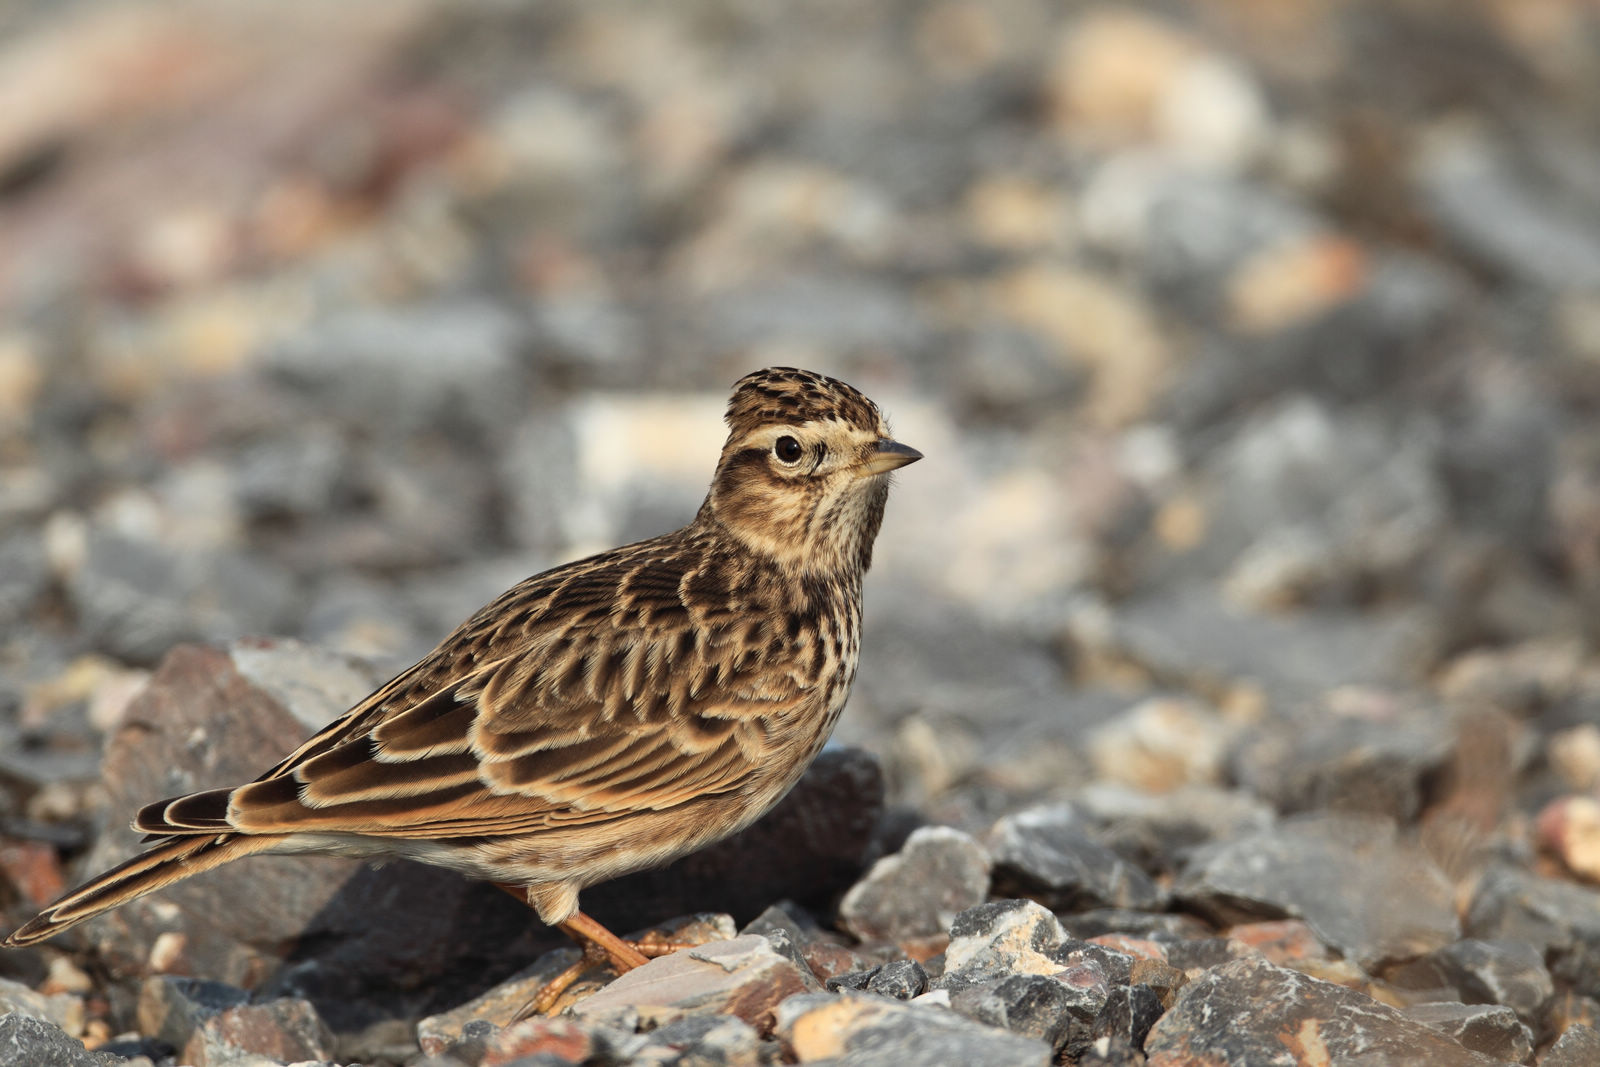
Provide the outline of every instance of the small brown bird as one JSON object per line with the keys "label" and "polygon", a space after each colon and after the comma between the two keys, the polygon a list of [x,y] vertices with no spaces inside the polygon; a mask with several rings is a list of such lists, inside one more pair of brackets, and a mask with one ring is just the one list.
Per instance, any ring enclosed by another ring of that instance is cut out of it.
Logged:
{"label": "small brown bird", "polygon": [[784,797],[829,737],[857,672],[862,587],[887,498],[890,472],[922,456],[892,439],[876,405],[850,385],[809,371],[772,367],[737,381],[726,416],[730,429],[705,502],[687,527],[530,577],[475,614],[426,656],[351,709],[254,782],[155,802],[138,811],[133,827],[150,835],[148,850],[69,893],[10,935],[6,946],[29,945],[173,882],[254,853],[319,852],[416,859],[498,883],[622,971],[645,962],[639,951],[578,910],[578,893],[587,886],[679,857],[748,826]]}

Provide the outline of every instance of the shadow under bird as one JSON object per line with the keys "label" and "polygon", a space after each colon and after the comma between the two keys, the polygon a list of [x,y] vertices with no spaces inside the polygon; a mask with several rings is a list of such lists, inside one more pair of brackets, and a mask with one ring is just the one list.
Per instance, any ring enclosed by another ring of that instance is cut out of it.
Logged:
{"label": "shadow under bird", "polygon": [[[691,523],[676,531],[528,577],[475,614],[431,651],[250,783],[158,801],[139,810],[132,825],[147,835],[148,850],[65,895],[5,939],[8,946],[31,945],[149,892],[250,854],[308,852],[415,859],[495,882],[584,945],[588,961],[604,958],[622,972],[673,946],[626,943],[579,910],[578,893],[587,886],[680,857],[746,827],[782,799],[826,742],[848,695],[859,661],[862,578],[870,564],[893,471],[922,457],[892,438],[877,405],[851,386],[811,371],[770,367],[736,382],[726,416],[730,430],[705,501]],[[529,1007],[546,1011],[562,990],[553,984]]]}

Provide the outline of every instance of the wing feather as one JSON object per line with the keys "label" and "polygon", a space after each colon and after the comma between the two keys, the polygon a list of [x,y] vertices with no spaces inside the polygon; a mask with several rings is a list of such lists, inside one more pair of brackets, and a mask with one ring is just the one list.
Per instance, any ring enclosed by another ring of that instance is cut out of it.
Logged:
{"label": "wing feather", "polygon": [[763,771],[771,745],[762,717],[791,713],[815,694],[799,678],[760,671],[765,648],[746,654],[764,630],[731,626],[727,592],[706,601],[704,575],[678,545],[647,542],[532,578],[481,611],[421,661],[316,735],[255,783],[148,806],[138,815],[137,828],[158,836],[233,828],[250,833],[337,832],[377,837],[501,837],[612,819],[636,810],[669,808],[709,793],[738,791]]}

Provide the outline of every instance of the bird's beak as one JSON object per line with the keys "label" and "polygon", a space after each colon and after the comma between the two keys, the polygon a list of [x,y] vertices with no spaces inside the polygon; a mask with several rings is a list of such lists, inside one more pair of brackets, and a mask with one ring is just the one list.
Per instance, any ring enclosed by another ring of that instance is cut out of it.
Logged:
{"label": "bird's beak", "polygon": [[897,469],[923,458],[923,454],[915,449],[890,439],[879,440],[875,449],[861,466],[860,471],[865,475],[878,475]]}

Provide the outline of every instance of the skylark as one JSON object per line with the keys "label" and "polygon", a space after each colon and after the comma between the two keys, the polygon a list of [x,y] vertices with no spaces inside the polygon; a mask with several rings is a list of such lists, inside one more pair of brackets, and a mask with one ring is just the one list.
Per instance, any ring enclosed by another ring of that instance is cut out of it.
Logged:
{"label": "skylark", "polygon": [[643,963],[644,955],[578,910],[578,894],[587,886],[674,859],[746,827],[782,799],[826,742],[850,691],[859,659],[862,578],[871,561],[893,470],[922,456],[892,439],[876,404],[844,382],[799,369],[771,367],[736,382],[726,417],[730,430],[704,503],[691,523],[673,532],[528,577],[470,618],[432,650],[253,782],[159,801],[140,809],[132,825],[148,835],[148,850],[69,893],[10,935],[6,946],[30,945],[151,891],[255,852],[328,852],[365,857],[408,857],[496,882],[622,971]]}

